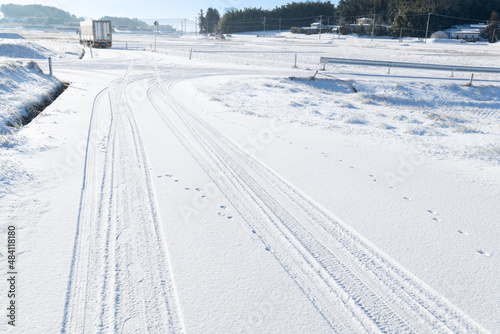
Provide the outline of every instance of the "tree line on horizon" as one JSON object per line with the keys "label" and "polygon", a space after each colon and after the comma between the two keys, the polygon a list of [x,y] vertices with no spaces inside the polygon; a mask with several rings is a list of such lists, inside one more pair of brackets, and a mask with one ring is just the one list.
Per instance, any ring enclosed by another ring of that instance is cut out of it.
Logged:
{"label": "tree line on horizon", "polygon": [[429,21],[429,32],[442,30],[458,25],[489,22],[489,27],[485,32],[490,36],[490,41],[498,39],[500,32],[497,13],[500,12],[500,0],[427,0],[340,0],[336,6],[329,1],[325,2],[318,1],[294,2],[269,10],[260,8],[228,9],[221,17],[217,9],[209,8],[205,15],[202,10],[198,16],[200,28],[200,33],[230,33],[254,31],[286,29],[308,26],[322,17],[323,24],[347,25],[351,23],[355,23],[357,18],[373,18],[376,25],[388,27],[394,36],[399,36],[400,32],[405,36],[424,37]]}
{"label": "tree line on horizon", "polygon": [[[68,12],[55,7],[42,5],[29,5],[3,4],[0,7],[0,11],[4,14],[4,18],[12,20],[16,22],[25,22],[33,24],[56,25],[62,25],[75,24],[77,25],[86,18],[81,17],[77,17]],[[112,22],[112,26],[122,29],[135,30],[147,30],[153,28],[145,22],[136,18],[119,17],[109,16],[104,16],[98,20],[109,20]],[[163,25],[161,28],[162,31],[167,31],[172,32],[176,30],[169,25]]]}
{"label": "tree line on horizon", "polygon": [[[264,25],[266,29],[275,30],[281,29],[287,30],[295,26],[309,25],[314,18],[323,15],[326,20],[334,17],[335,6],[329,1],[325,2],[318,1],[314,2],[310,1],[308,2],[295,2],[275,8],[271,10],[265,10],[261,8],[246,8],[242,10],[231,8],[221,17],[217,9],[210,8],[206,11],[207,15],[203,15],[203,9],[198,16],[198,20],[200,28],[200,33],[215,33],[219,32],[227,33],[231,33],[264,30]],[[208,14],[216,12],[213,16]]]}
{"label": "tree line on horizon", "polygon": [[[453,0],[340,0],[335,10],[340,22],[347,22],[359,15],[365,15],[369,17],[374,17],[377,23],[390,25],[395,33],[398,33],[403,27],[404,35],[422,37],[425,33],[429,21],[429,31],[436,31],[446,29],[456,25],[476,23],[483,23],[487,21],[491,18],[493,11],[500,12],[500,0],[463,0],[459,1]],[[429,12],[431,15],[429,19]]]}
{"label": "tree line on horizon", "polygon": [[3,4],[0,7],[0,11],[4,14],[4,18],[8,18],[16,20],[20,20],[23,19],[36,21],[37,20],[44,20],[48,24],[63,24],[71,22],[75,23],[76,22],[84,21],[83,17],[77,17],[68,12],[55,7],[40,5],[36,4],[32,5]]}
{"label": "tree line on horizon", "polygon": [[98,19],[101,20],[107,20],[111,21],[112,27],[120,28],[125,29],[132,29],[137,30],[135,29],[144,30],[149,29],[152,27],[151,26],[147,24],[147,23],[136,18],[130,19],[132,18],[123,17],[105,16]]}

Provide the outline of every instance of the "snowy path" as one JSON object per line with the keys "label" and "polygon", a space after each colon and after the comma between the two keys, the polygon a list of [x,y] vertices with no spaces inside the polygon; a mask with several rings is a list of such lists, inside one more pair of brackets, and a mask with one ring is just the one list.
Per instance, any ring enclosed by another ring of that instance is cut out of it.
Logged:
{"label": "snowy path", "polygon": [[183,332],[182,316],[178,304],[174,280],[169,268],[169,257],[166,250],[147,160],[138,127],[123,91],[129,79],[127,72],[124,79],[115,81],[97,96],[94,104],[89,131],[77,232],[66,301],[62,332],[73,333],[116,332],[122,333],[155,331],[159,329],[166,329],[172,333]]}

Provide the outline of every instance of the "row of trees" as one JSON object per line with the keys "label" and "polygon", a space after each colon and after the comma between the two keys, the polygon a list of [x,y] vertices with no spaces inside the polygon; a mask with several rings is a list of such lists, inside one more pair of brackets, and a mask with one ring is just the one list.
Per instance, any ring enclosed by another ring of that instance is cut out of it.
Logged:
{"label": "row of trees", "polygon": [[[398,37],[401,31],[405,36],[424,37],[429,20],[429,32],[445,29],[455,25],[462,24],[485,22],[490,19],[490,27],[487,32],[495,38],[500,34],[500,29],[495,29],[498,24],[492,15],[493,11],[500,12],[500,0],[354,0],[340,0],[337,6],[330,2],[312,1],[298,3],[294,2],[267,11],[261,8],[229,9],[221,18],[217,9],[209,8],[205,16],[202,10],[199,15],[200,33],[229,33],[250,31],[288,29],[295,27],[309,26],[313,21],[322,18],[324,24],[332,23],[339,24],[354,23],[356,18],[365,17],[373,18],[380,29],[385,30],[388,25],[392,33]],[[433,13],[430,17],[427,13]]]}
{"label": "row of trees", "polygon": [[[341,0],[338,7],[339,15],[347,17],[353,14],[347,2],[367,3],[367,7],[361,8],[372,8],[369,14],[374,14],[378,22],[382,21],[389,22],[396,33],[402,30],[405,35],[424,37],[428,21],[430,31],[437,31],[446,29],[455,25],[483,22],[487,21],[494,10],[500,11],[500,0],[417,0],[413,1],[405,0],[350,0],[345,2]],[[371,1],[379,5],[370,6]],[[433,14],[429,17],[428,12]]]}
{"label": "row of trees", "polygon": [[[346,22],[350,22],[355,18],[361,15],[374,18],[376,23],[390,25],[395,35],[401,32],[406,36],[424,37],[427,29],[427,23],[429,23],[429,31],[437,31],[446,29],[456,25],[472,23],[485,22],[492,16],[494,11],[500,11],[500,0],[463,0],[459,1],[455,0],[340,0],[336,9],[336,14],[340,23]],[[431,17],[428,13],[432,13]]]}
{"label": "row of trees", "polygon": [[[341,18],[347,19],[361,15],[374,14],[383,22],[389,22],[394,16],[407,16],[415,14],[430,13],[483,21],[489,18],[493,10],[500,10],[500,0],[398,0],[340,0],[337,6],[337,15]],[[451,24],[463,23],[450,17]]]}
{"label": "row of trees", "polygon": [[335,7],[330,1],[325,2],[319,1],[311,2],[293,2],[289,4],[269,10],[264,10],[261,8],[246,8],[242,10],[232,9],[226,12],[219,23],[219,28],[224,32],[239,32],[260,30],[267,29],[273,30],[284,29],[289,29],[293,27],[309,26],[314,19],[322,15],[325,22],[331,20],[333,22]]}

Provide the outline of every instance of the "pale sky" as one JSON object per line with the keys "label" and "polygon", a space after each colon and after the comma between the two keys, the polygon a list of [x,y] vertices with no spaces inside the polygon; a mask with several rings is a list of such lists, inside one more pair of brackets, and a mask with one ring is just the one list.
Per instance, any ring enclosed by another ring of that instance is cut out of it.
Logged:
{"label": "pale sky", "polygon": [[[195,0],[162,0],[158,1],[148,0],[136,1],[127,0],[40,0],[9,0],[5,1],[0,1],[0,4],[6,4],[10,3],[21,4],[40,4],[57,7],[67,11],[79,17],[82,16],[96,19],[106,15],[113,16],[120,16],[143,19],[174,18],[185,18],[193,20],[202,8],[205,12],[208,7],[212,7],[218,9],[222,16],[224,8],[233,7],[240,9],[247,7],[261,7],[264,9],[270,9],[293,2],[293,0],[248,0],[244,1],[240,0],[211,0],[207,1]],[[334,4],[338,1],[332,1]]]}

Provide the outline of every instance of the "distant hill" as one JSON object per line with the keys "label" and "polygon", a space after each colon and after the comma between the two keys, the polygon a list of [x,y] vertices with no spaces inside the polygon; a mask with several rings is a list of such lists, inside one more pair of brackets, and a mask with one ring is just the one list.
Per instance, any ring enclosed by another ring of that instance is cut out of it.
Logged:
{"label": "distant hill", "polygon": [[[180,30],[181,24],[181,22],[184,22],[185,18],[160,18],[156,19],[141,19],[152,26],[154,21],[158,21],[161,25],[168,25],[174,27],[178,27]],[[185,21],[188,28],[189,30],[189,27],[194,27],[195,23],[193,20],[188,19]]]}
{"label": "distant hill", "polygon": [[[112,23],[112,27],[123,30],[154,30],[154,21],[156,20],[140,20],[136,18],[132,19],[124,17],[115,17],[106,16],[99,19],[102,20],[110,20]],[[176,30],[173,27],[158,20],[160,24],[159,30],[165,32],[172,32]],[[145,21],[150,21],[146,23]]]}
{"label": "distant hill", "polygon": [[61,25],[71,23],[76,23],[84,20],[83,18],[79,18],[66,11],[64,11],[55,7],[40,5],[28,5],[6,4],[1,4],[0,10],[3,14],[3,20],[13,22],[20,22],[32,24],[36,24],[55,25],[59,24]]}
{"label": "distant hill", "polygon": [[151,27],[147,23],[136,18],[118,17],[105,16],[98,19],[101,20],[110,20],[113,27],[115,28],[129,30],[142,30],[151,29]]}

